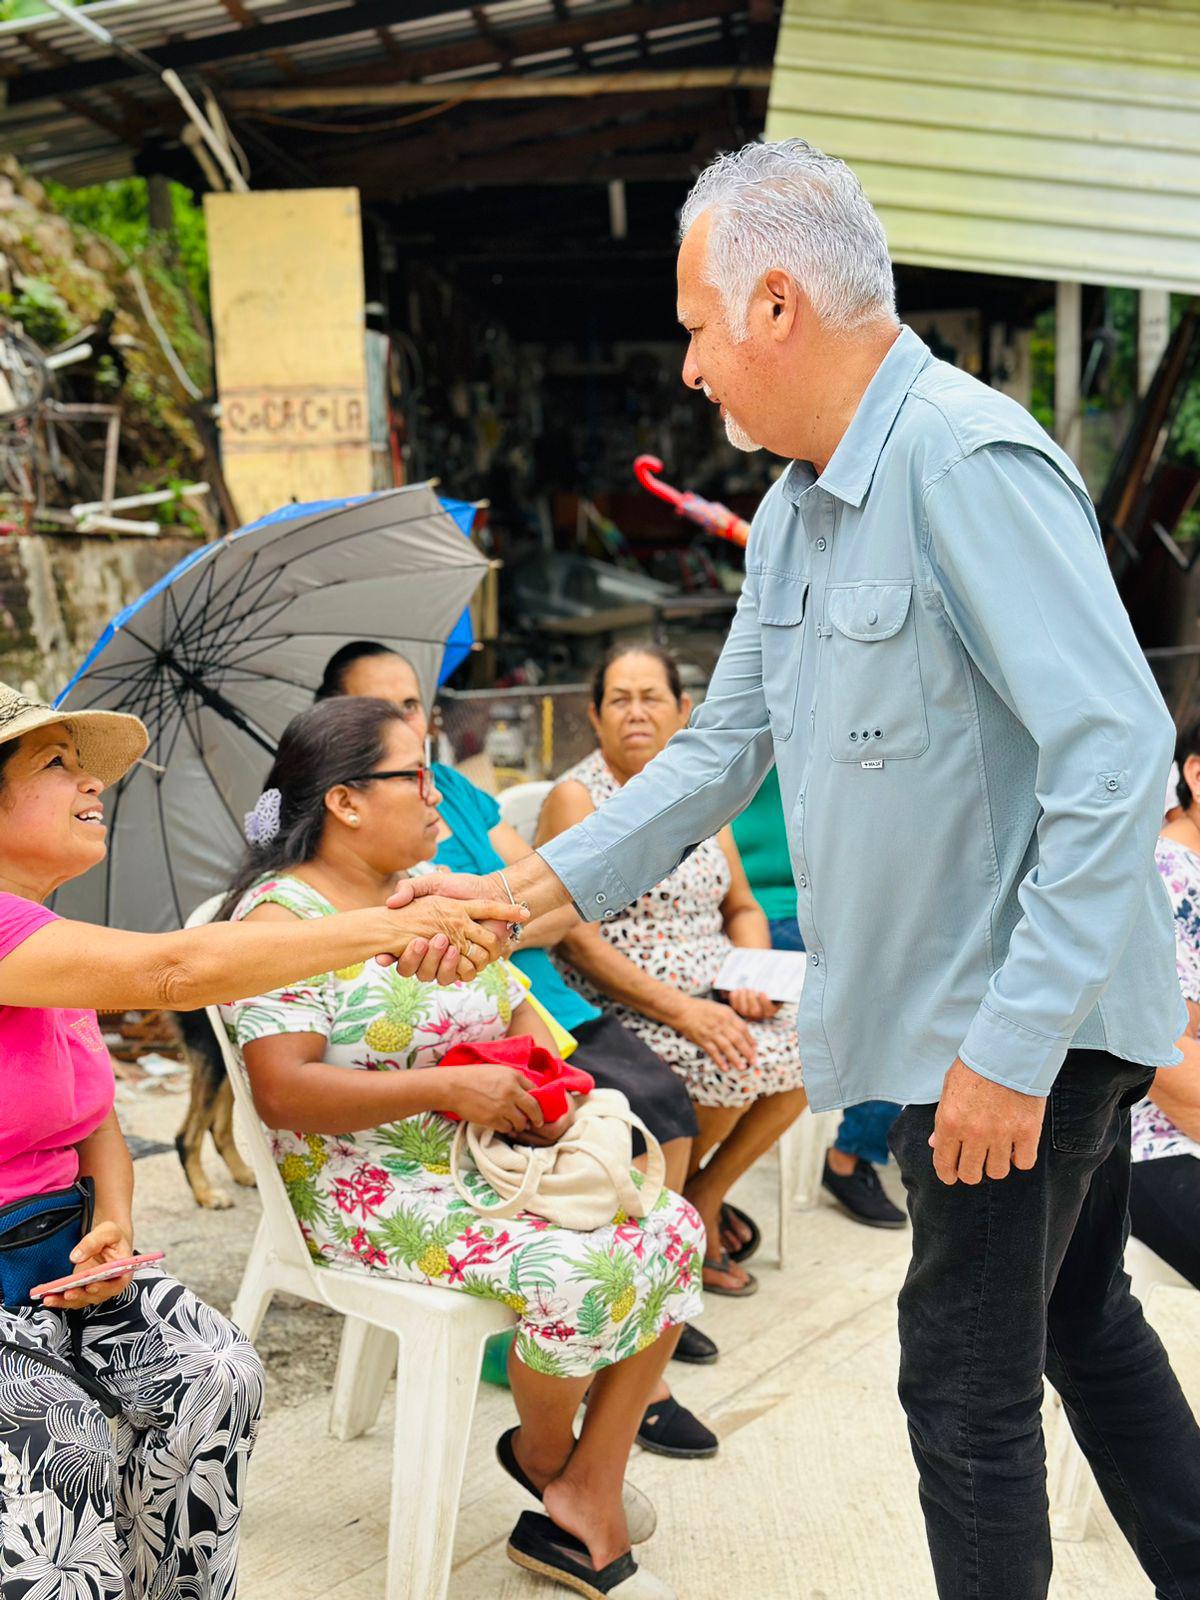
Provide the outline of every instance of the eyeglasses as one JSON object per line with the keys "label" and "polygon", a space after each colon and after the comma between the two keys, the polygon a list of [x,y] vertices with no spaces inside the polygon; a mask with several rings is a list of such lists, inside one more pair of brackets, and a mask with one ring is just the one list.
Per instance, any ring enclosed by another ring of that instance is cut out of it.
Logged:
{"label": "eyeglasses", "polygon": [[412,769],[389,769],[368,772],[349,776],[341,780],[344,784],[363,783],[373,781],[396,779],[416,780],[419,798],[425,803],[431,803],[436,790],[434,775],[430,766],[423,765]]}

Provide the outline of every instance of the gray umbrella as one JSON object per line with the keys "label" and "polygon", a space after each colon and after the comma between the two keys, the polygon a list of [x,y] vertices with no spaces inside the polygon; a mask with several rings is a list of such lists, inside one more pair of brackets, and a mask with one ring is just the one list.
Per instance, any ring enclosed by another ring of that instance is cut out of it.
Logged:
{"label": "gray umbrella", "polygon": [[106,798],[110,846],[106,862],[59,890],[53,906],[65,916],[130,929],[157,932],[180,926],[194,906],[226,885],[244,848],[242,817],[255,803],[279,737],[292,717],[310,705],[329,656],[352,639],[376,640],[403,653],[413,663],[428,698],[436,684],[450,631],[462,639],[462,614],[489,563],[427,484],[342,501],[286,507],[212,544],[199,547],[111,623],[57,703],[67,709],[103,708],[135,713],[147,724],[151,742],[145,758]]}

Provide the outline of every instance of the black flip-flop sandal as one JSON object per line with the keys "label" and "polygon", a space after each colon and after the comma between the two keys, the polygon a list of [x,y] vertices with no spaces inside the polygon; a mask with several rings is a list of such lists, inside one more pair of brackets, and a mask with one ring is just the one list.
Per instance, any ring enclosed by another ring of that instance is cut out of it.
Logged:
{"label": "black flip-flop sandal", "polygon": [[724,1203],[720,1209],[720,1225],[723,1230],[728,1228],[726,1215],[750,1230],[750,1238],[736,1249],[728,1252],[730,1260],[739,1264],[745,1263],[755,1255],[759,1249],[762,1241],[761,1232],[754,1220],[743,1211],[729,1203]]}
{"label": "black flip-flop sandal", "polygon": [[590,1566],[586,1546],[542,1514],[526,1511],[521,1515],[510,1536],[507,1547],[508,1558],[522,1568],[551,1579],[592,1600],[678,1600],[674,1590],[637,1566],[630,1551],[598,1570]]}
{"label": "black flip-flop sandal", "polygon": [[717,1455],[719,1442],[715,1434],[671,1395],[664,1400],[653,1402],[648,1406],[636,1437],[638,1445],[653,1453],[679,1459],[705,1459]]}
{"label": "black flip-flop sandal", "polygon": [[[657,1526],[657,1514],[653,1503],[637,1488],[627,1483],[623,1487],[623,1507],[632,1545],[643,1543],[652,1538]],[[498,1438],[495,1448],[496,1457],[503,1470],[521,1487],[541,1504],[543,1496],[521,1467],[516,1457],[513,1441],[518,1428],[511,1428]]]}
{"label": "black flip-flop sandal", "polygon": [[[745,1298],[757,1293],[759,1288],[758,1280],[751,1274],[747,1274],[747,1281],[737,1289],[718,1285],[703,1283],[703,1293],[736,1298]],[[715,1272],[728,1273],[733,1265],[728,1251],[722,1250],[718,1257],[706,1256],[703,1260],[703,1269]]]}

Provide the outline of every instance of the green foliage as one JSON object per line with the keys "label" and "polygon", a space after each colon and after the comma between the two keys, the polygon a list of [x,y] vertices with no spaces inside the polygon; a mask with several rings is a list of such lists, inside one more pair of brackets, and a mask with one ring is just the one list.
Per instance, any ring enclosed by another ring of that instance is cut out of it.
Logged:
{"label": "green foliage", "polygon": [[[0,22],[35,19],[49,14],[50,9],[44,4],[44,0],[0,0]],[[68,5],[79,7],[93,3],[93,0],[67,0]]]}
{"label": "green foliage", "polygon": [[[1106,410],[1118,408],[1134,399],[1138,311],[1138,292],[1131,289],[1111,288],[1106,291],[1106,324],[1113,339],[1100,394],[1089,397],[1088,404]],[[1033,326],[1031,411],[1038,422],[1052,433],[1054,425],[1054,382],[1055,312],[1050,307],[1036,318]],[[1200,377],[1189,385],[1179,404],[1166,451],[1169,460],[1200,466]],[[1171,329],[1176,327],[1189,297],[1174,294],[1171,306]]]}
{"label": "green foliage", "polygon": [[[143,178],[130,178],[74,189],[49,181],[46,185],[48,197],[57,210],[70,221],[108,239],[146,271],[148,264],[141,259],[151,252],[150,272],[161,272],[164,240],[150,232],[148,186]],[[201,310],[208,313],[208,254],[203,209],[195,194],[181,183],[170,182],[174,253],[189,291]],[[175,293],[177,289],[168,274],[166,279]]]}
{"label": "green foliage", "polygon": [[67,304],[52,283],[40,277],[24,276],[17,292],[0,294],[0,311],[14,319],[35,342],[44,348],[56,346],[76,331],[78,326]]}

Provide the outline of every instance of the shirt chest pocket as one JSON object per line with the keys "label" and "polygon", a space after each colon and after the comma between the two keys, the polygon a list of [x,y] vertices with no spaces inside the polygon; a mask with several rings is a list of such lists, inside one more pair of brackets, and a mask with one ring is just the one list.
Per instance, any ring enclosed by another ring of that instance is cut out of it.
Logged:
{"label": "shirt chest pocket", "polygon": [[773,738],[781,741],[789,738],[793,730],[796,703],[799,694],[800,672],[809,586],[809,578],[782,572],[762,572],[758,579],[758,609],[762,646],[762,673],[764,690]]}
{"label": "shirt chest pocket", "polygon": [[920,756],[928,747],[929,737],[913,610],[913,586],[909,581],[829,586],[827,593],[827,696],[830,753],[835,760],[849,763]]}

